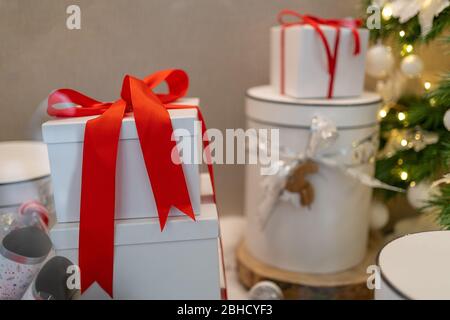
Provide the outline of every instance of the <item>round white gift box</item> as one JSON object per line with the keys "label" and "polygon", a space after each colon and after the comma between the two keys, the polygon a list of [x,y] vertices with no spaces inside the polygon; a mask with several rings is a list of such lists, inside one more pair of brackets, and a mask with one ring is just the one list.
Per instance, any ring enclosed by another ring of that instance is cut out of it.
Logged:
{"label": "round white gift box", "polygon": [[[367,246],[372,189],[339,169],[319,164],[319,172],[305,176],[314,188],[315,198],[310,207],[295,206],[292,202],[278,201],[271,213],[267,223],[263,227],[258,217],[259,204],[263,201],[262,177],[259,165],[246,165],[246,186],[245,209],[248,220],[248,224],[245,241],[248,248],[254,257],[266,264],[290,271],[313,273],[332,273],[350,268],[361,262],[365,255]],[[326,150],[330,152],[338,152],[343,149],[350,150],[356,144],[368,141],[374,151],[377,146],[372,142],[377,140],[378,132],[377,116],[380,106],[380,97],[373,93],[365,93],[360,97],[345,99],[296,99],[279,95],[269,86],[251,88],[247,93],[246,110],[248,128],[278,128],[281,147],[297,153],[303,153],[309,143],[311,120],[316,116],[325,117],[337,127],[338,139]],[[374,173],[374,161],[358,165],[358,169],[370,176]]]}
{"label": "round white gift box", "polygon": [[381,250],[377,259],[377,263],[381,277],[379,286],[375,291],[375,299],[380,300],[406,300],[410,299],[419,300],[431,299],[436,300],[450,300],[450,277],[448,273],[450,269],[450,231],[430,231],[407,235],[394,240],[390,242]]}
{"label": "round white gift box", "polygon": [[10,142],[0,142],[0,211],[6,211],[12,209],[17,209],[23,202],[31,200],[38,200],[45,205],[51,205],[51,197],[50,172],[47,149],[46,145],[40,142],[26,141],[12,141]]}

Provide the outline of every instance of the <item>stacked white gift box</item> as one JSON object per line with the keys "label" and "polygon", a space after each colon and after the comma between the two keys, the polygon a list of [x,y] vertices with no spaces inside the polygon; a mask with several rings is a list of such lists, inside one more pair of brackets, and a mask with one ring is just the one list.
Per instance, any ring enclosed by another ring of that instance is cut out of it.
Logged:
{"label": "stacked white gift box", "polygon": [[[115,299],[221,299],[219,240],[219,230],[217,209],[212,197],[201,197],[201,189],[210,194],[211,187],[204,178],[201,186],[199,165],[185,158],[190,153],[182,154],[182,167],[195,219],[185,216],[175,207],[171,208],[165,229],[161,230],[152,185],[147,174],[134,116],[128,113],[122,120],[118,146],[115,182],[115,228],[112,291],[110,295],[97,281],[83,292],[80,299],[108,299],[111,295]],[[48,147],[54,193],[57,224],[49,231],[57,255],[65,257],[78,265],[80,254],[80,199],[82,191],[82,170],[86,123],[96,116],[89,116],[51,120],[43,124],[43,137]],[[168,110],[174,133],[182,132],[182,139],[189,139],[194,152],[198,152],[201,147],[198,143],[198,111],[199,99],[182,98],[175,103],[185,108]],[[95,252],[97,243],[90,243],[90,249]],[[82,282],[84,271],[80,269]]]}
{"label": "stacked white gift box", "polygon": [[[274,175],[262,175],[259,166],[251,165],[246,166],[246,196],[245,207],[248,223],[245,239],[245,244],[251,254],[264,264],[284,270],[305,273],[336,273],[353,267],[363,260],[367,250],[372,187],[378,183],[373,179],[374,169],[374,158],[378,141],[378,124],[377,117],[381,101],[377,93],[363,92],[365,59],[368,42],[368,30],[363,29],[355,19],[327,20],[283,10],[279,16],[280,25],[271,29],[271,85],[250,88],[247,92],[246,105],[247,128],[260,128],[279,129],[280,158]],[[293,177],[294,183],[299,189],[287,187]]]}

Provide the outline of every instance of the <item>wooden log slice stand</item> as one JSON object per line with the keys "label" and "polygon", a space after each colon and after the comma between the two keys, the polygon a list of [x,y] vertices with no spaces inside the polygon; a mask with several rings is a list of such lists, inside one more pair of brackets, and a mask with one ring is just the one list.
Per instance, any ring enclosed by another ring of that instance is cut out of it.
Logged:
{"label": "wooden log slice stand", "polygon": [[264,280],[269,280],[275,282],[282,289],[285,299],[289,299],[316,300],[320,299],[343,300],[362,300],[373,299],[374,291],[367,288],[367,280],[369,276],[367,273],[367,266],[375,264],[376,257],[384,242],[382,236],[378,234],[371,234],[368,251],[364,260],[358,265],[342,272],[331,274],[315,274],[301,273],[282,270],[265,264],[253,257],[246,248],[244,241],[241,242],[236,251],[237,259],[237,267],[240,281],[246,288],[250,288],[257,283]]}

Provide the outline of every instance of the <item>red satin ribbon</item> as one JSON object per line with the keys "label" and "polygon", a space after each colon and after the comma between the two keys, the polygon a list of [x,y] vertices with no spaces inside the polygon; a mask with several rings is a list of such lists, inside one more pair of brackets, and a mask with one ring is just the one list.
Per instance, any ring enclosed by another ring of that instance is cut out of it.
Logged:
{"label": "red satin ribbon", "polygon": [[[153,74],[142,80],[129,76],[124,77],[120,99],[112,103],[97,101],[71,89],[61,89],[54,92],[48,97],[48,114],[52,116],[65,117],[99,116],[86,122],[84,139],[80,214],[79,262],[81,273],[81,291],[84,292],[92,283],[97,282],[112,298],[113,288],[114,237],[115,196],[115,172],[119,138],[122,120],[127,112],[134,112],[136,126],[143,156],[158,212],[161,230],[165,227],[171,206],[175,207],[195,221],[195,216],[191,204],[182,166],[173,162],[170,153],[177,143],[171,139],[173,131],[168,109],[177,109],[196,108],[202,125],[202,137],[207,128],[200,110],[197,106],[177,105],[169,104],[186,95],[189,82],[187,74],[181,70],[165,70]],[[156,94],[151,90],[164,81],[168,84],[168,94]],[[215,193],[212,164],[207,163],[213,188],[215,202]],[[209,141],[203,141],[203,146],[206,150]]]}
{"label": "red satin ribbon", "polygon": [[[285,94],[285,31],[288,27],[308,24],[312,26],[319,36],[325,48],[328,65],[328,73],[330,77],[327,97],[332,99],[333,93],[334,83],[340,37],[340,28],[343,27],[350,28],[352,32],[354,40],[354,55],[358,55],[360,52],[360,38],[357,30],[362,24],[362,20],[358,19],[325,19],[309,15],[303,15],[297,12],[290,10],[282,10],[278,15],[278,21],[281,26],[281,33],[280,44],[281,48],[280,71],[280,82],[281,94]],[[331,49],[327,39],[320,27],[322,25],[330,26],[336,29],[336,34],[333,51]],[[285,21],[286,17],[293,17],[297,19],[290,22]]]}

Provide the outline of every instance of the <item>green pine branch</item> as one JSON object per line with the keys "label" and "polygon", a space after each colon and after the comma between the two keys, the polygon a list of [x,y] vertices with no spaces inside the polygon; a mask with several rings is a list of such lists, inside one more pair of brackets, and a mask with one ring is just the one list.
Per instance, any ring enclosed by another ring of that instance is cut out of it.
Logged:
{"label": "green pine branch", "polygon": [[[424,130],[436,133],[439,137],[438,143],[427,146],[418,152],[413,149],[399,151],[390,157],[378,160],[376,164],[376,177],[385,183],[406,189],[412,181],[418,183],[425,180],[432,181],[440,178],[450,171],[450,134],[443,125],[443,116],[450,107],[450,72],[443,75],[441,81],[434,90],[422,96],[404,96],[397,102],[401,109],[408,116],[402,122],[398,118],[398,109],[391,109],[380,124],[380,148],[385,147],[390,131],[396,129],[414,128],[418,126]],[[426,36],[422,37],[420,24],[417,16],[402,24],[394,16],[387,20],[381,19],[381,28],[370,30],[371,40],[393,41],[400,46],[407,44],[424,44],[434,41],[441,41],[440,36],[450,29],[450,6],[434,18],[432,30]],[[437,209],[439,213],[438,218],[440,224],[446,229],[450,230],[450,184],[442,184],[439,188],[440,192],[432,197],[428,206]],[[387,197],[391,197],[397,194],[389,191],[378,191],[382,193]],[[372,0],[362,0],[365,9],[372,4]],[[406,180],[401,179],[400,172],[407,172],[408,176]],[[450,44],[450,37],[441,39],[443,44]],[[400,37],[400,31],[404,31],[404,36]]]}
{"label": "green pine branch", "polygon": [[[436,39],[446,31],[450,26],[450,7],[446,7],[433,21],[433,26],[430,32],[424,37],[422,37],[420,23],[417,15],[409,20],[405,23],[401,24],[398,18],[391,17],[388,21],[381,18],[381,29],[374,29],[370,30],[371,39],[376,40],[380,39],[385,40],[388,38],[396,36],[396,40],[401,44],[413,44],[419,42],[427,43]],[[365,0],[363,1],[365,8],[372,4],[372,0]],[[400,31],[405,31],[405,37],[398,37]],[[365,20],[370,16],[365,12]]]}

